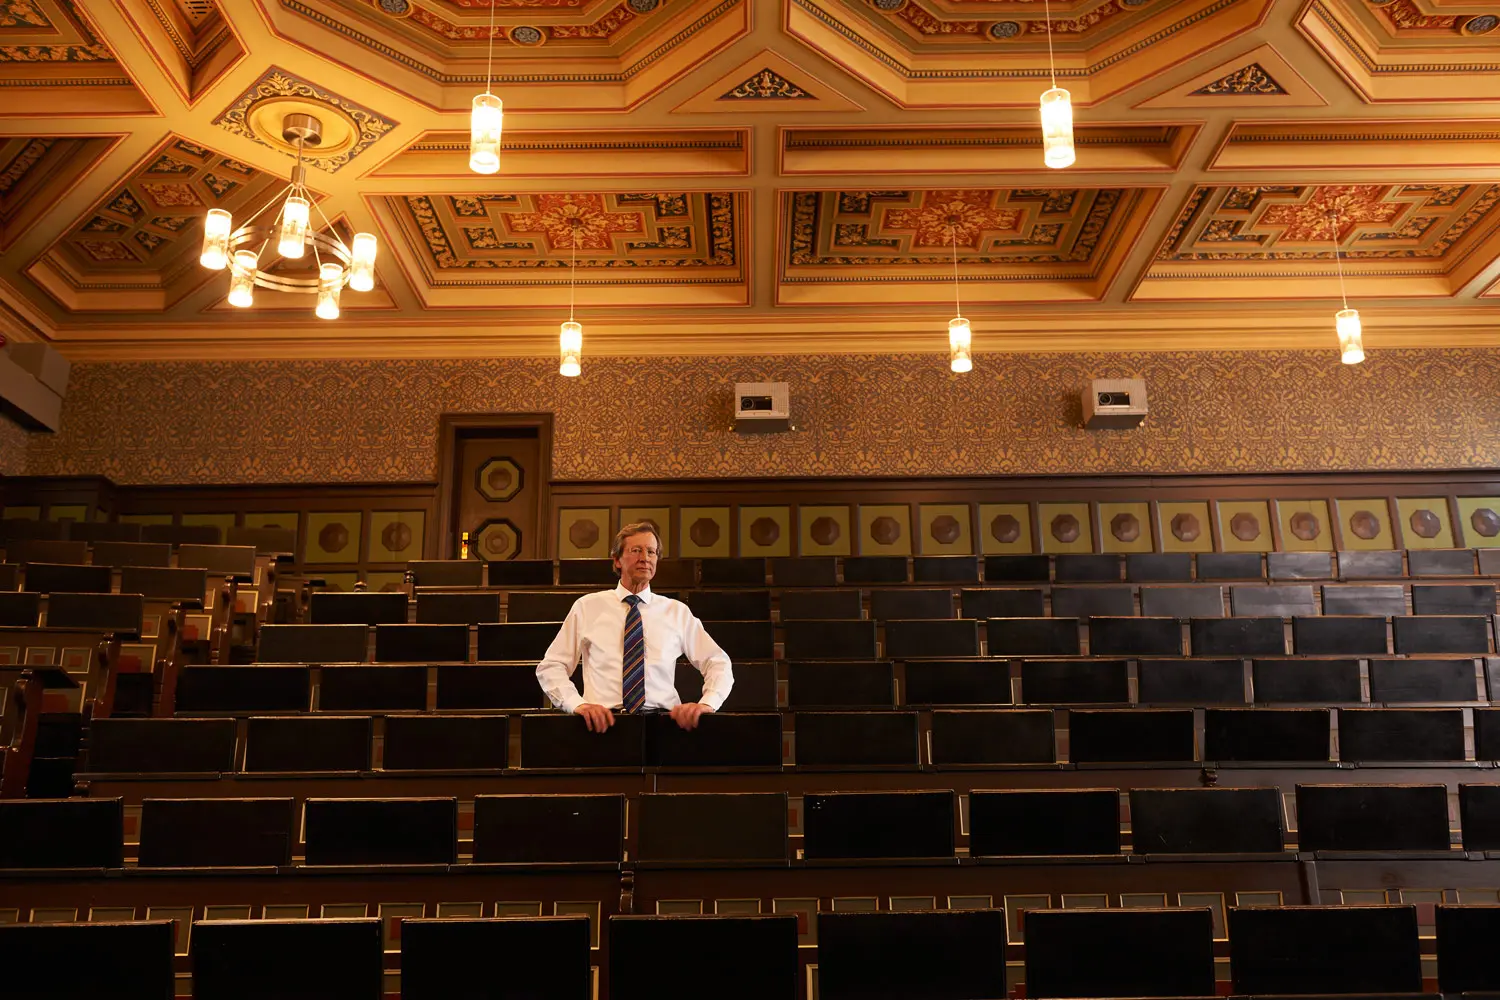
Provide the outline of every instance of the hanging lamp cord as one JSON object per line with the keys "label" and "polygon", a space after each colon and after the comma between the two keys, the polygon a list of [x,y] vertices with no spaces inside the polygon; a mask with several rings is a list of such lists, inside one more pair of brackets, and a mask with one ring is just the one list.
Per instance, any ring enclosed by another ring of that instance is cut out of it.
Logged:
{"label": "hanging lamp cord", "polygon": [[572,243],[570,265],[570,322],[574,322],[574,310],[576,287],[576,261],[577,239],[577,224],[572,227]]}
{"label": "hanging lamp cord", "polygon": [[1330,226],[1330,240],[1333,246],[1340,286],[1341,298],[1344,309],[1348,309],[1347,296],[1338,236],[1338,212],[1335,208],[1329,212]]}
{"label": "hanging lamp cord", "polygon": [[1044,0],[1044,6],[1046,18],[1046,30],[1048,46],[1049,62],[1049,71],[1052,89],[1056,89],[1055,67],[1052,32],[1050,21],[1050,0]]}
{"label": "hanging lamp cord", "polygon": [[952,256],[955,298],[955,316],[960,318],[962,314],[960,302],[958,267],[956,248],[957,222],[950,226],[952,237]]}
{"label": "hanging lamp cord", "polygon": [[486,87],[486,94],[491,94],[493,55],[494,27],[495,7],[498,0],[490,0],[490,6],[489,28],[487,37],[488,45]]}

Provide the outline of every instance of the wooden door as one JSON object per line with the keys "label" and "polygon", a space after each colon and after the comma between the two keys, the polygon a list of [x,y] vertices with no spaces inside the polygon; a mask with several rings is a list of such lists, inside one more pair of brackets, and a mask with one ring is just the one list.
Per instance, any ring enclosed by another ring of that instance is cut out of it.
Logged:
{"label": "wooden door", "polygon": [[462,532],[469,532],[471,557],[487,561],[548,557],[550,551],[544,522],[550,471],[550,428],[533,416],[528,423],[509,418],[501,422],[485,422],[479,418],[455,418],[444,427],[445,479],[441,486],[445,527],[439,534],[440,558],[458,558]]}

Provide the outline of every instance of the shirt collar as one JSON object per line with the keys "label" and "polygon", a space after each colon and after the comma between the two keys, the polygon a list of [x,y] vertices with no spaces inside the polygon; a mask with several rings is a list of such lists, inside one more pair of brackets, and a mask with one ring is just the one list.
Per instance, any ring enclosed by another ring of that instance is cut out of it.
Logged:
{"label": "shirt collar", "polygon": [[[648,584],[638,595],[642,604],[649,604],[654,596]],[[613,592],[617,600],[623,602],[625,597],[629,595],[630,591],[621,584],[617,584]]]}

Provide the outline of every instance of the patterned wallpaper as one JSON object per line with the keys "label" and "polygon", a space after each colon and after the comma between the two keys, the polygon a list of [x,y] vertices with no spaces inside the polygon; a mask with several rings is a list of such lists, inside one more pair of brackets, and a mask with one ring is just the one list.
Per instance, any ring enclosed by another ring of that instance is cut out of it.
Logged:
{"label": "patterned wallpaper", "polygon": [[[435,478],[436,422],[442,412],[555,412],[555,474],[559,479],[1220,472],[1496,468],[1500,457],[1500,353],[1478,350],[1375,350],[1363,366],[1343,367],[1332,349],[1321,352],[980,355],[973,373],[954,376],[941,355],[587,359],[582,378],[559,378],[552,359],[209,362],[75,364],[61,433],[32,435],[26,469],[32,475],[96,474],[124,484],[428,481]],[[1080,429],[1079,389],[1091,377],[1144,376],[1151,415],[1138,430],[1091,432]],[[796,433],[742,437],[731,430],[732,385],[736,382],[789,381]]]}
{"label": "patterned wallpaper", "polygon": [[28,441],[32,435],[25,429],[7,417],[0,416],[0,476],[17,475],[25,475]]}

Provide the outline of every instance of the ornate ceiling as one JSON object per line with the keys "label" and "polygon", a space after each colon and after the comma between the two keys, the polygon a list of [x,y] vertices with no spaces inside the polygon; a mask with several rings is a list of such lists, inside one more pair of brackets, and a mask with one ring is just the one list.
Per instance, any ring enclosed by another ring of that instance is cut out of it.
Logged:
{"label": "ornate ceiling", "polygon": [[[978,350],[1334,347],[1338,242],[1351,301],[1364,315],[1367,347],[1495,344],[1500,330],[1500,0],[1055,0],[1051,6],[1057,82],[1074,93],[1078,162],[1063,172],[1044,169],[1035,101],[1051,81],[1043,0],[0,0],[0,333],[52,342],[73,359],[552,355],[572,297],[589,354],[945,350],[955,277]],[[340,231],[373,230],[381,240],[375,292],[347,294],[339,321],[314,320],[308,297],[267,292],[247,311],[225,305],[226,277],[197,266],[202,213],[217,205],[242,218],[283,186],[294,160],[279,123],[292,110],[318,113],[328,141],[312,155],[307,184]],[[467,170],[468,106],[490,76],[508,111],[501,173],[485,178]]]}

